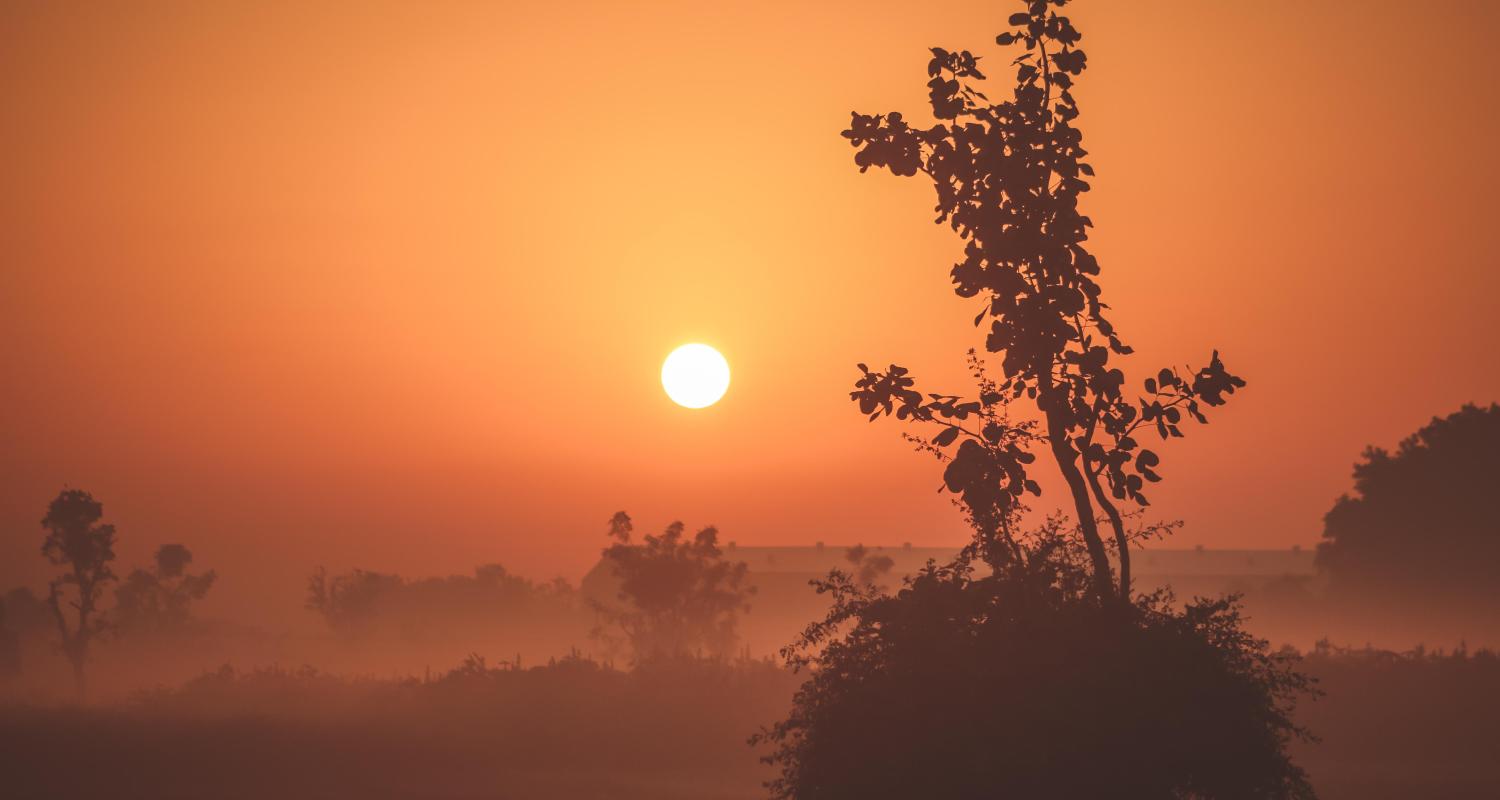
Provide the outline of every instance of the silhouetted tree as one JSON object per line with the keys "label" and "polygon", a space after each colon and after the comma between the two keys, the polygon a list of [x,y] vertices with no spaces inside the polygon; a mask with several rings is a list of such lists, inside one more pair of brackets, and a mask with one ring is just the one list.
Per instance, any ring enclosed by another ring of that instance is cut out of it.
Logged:
{"label": "silhouetted tree", "polygon": [[1447,417],[1436,419],[1400,443],[1394,453],[1370,446],[1354,469],[1354,494],[1341,497],[1325,517],[1324,538],[1317,551],[1317,565],[1329,576],[1331,592],[1368,598],[1374,596],[1410,596],[1418,591],[1425,600],[1485,601],[1478,607],[1491,609],[1500,589],[1500,524],[1489,505],[1500,457],[1500,404],[1486,407],[1467,405]]}
{"label": "silhouetted tree", "polygon": [[215,583],[216,573],[212,570],[194,575],[185,571],[192,561],[192,553],[182,544],[164,544],[156,551],[152,570],[134,569],[116,590],[115,624],[118,629],[142,633],[163,633],[183,630],[190,620],[192,603],[203,598]]}
{"label": "silhouetted tree", "polygon": [[[1291,719],[1294,702],[1310,685],[1292,661],[1243,631],[1235,598],[1192,601],[1178,611],[1165,591],[1139,597],[1130,590],[1129,550],[1132,540],[1159,534],[1172,524],[1129,529],[1125,502],[1145,506],[1144,482],[1157,480],[1158,457],[1134,438],[1153,429],[1161,439],[1179,436],[1184,415],[1204,423],[1203,407],[1220,405],[1243,381],[1227,372],[1215,352],[1207,367],[1187,374],[1166,368],[1144,382],[1144,397],[1127,400],[1124,375],[1109,359],[1129,352],[1103,313],[1097,263],[1084,247],[1089,220],[1077,208],[1088,175],[1071,87],[1086,63],[1075,27],[1053,10],[1064,0],[1026,0],[997,42],[1023,45],[1011,99],[993,103],[975,88],[983,78],[974,54],[935,49],[927,71],[935,126],[915,129],[899,114],[855,115],[848,132],[859,166],[929,176],[938,191],[937,215],[966,241],[964,258],[951,271],[959,296],[985,300],[975,323],[991,318],[986,348],[1001,355],[1004,379],[992,380],[973,350],[968,359],[979,389],[977,399],[919,392],[904,367],[863,372],[851,396],[871,420],[888,415],[939,429],[916,443],[945,463],[944,482],[966,512],[975,537],[953,564],[927,567],[892,596],[839,571],[814,585],[832,597],[832,610],[783,653],[794,668],[810,670],[788,717],[753,740],[774,747],[767,760],[781,768],[772,795],[800,800],[1011,797],[1308,798],[1313,790],[1286,750],[1301,731]],[[1035,530],[1022,528],[1023,496],[1041,491],[1028,472],[1034,445],[1045,445],[1069,486],[1075,520],[1056,514]],[[1039,421],[1012,421],[1008,405],[1023,399],[1036,405]],[[1111,549],[1120,565],[1118,583],[1110,566]]]}
{"label": "silhouetted tree", "polygon": [[[51,503],[41,523],[47,532],[41,552],[52,564],[63,567],[68,571],[50,581],[47,602],[53,614],[61,637],[61,649],[72,665],[79,695],[85,692],[85,666],[92,641],[107,628],[96,607],[105,585],[115,579],[109,563],[114,559],[115,530],[113,525],[100,523],[103,507],[88,492],[69,489],[61,492]],[[73,611],[71,624],[65,606]]]}
{"label": "silhouetted tree", "polygon": [[661,535],[646,535],[639,544],[632,544],[633,523],[623,511],[611,517],[609,535],[616,542],[603,551],[619,582],[618,604],[592,603],[604,624],[595,633],[602,638],[608,636],[607,629],[618,629],[638,660],[684,655],[701,651],[720,656],[730,652],[736,637],[737,614],[748,609],[748,599],[754,591],[745,584],[748,567],[744,562],[727,562],[717,544],[717,528],[705,527],[689,540],[682,522],[672,522]]}
{"label": "silhouetted tree", "polygon": [[[1130,559],[1122,502],[1145,505],[1144,482],[1158,480],[1159,456],[1137,439],[1152,430],[1163,439],[1180,436],[1184,416],[1205,423],[1204,407],[1220,405],[1243,381],[1227,372],[1216,351],[1205,368],[1183,372],[1167,367],[1144,381],[1144,395],[1132,400],[1126,395],[1124,373],[1111,364],[1111,356],[1131,353],[1107,318],[1099,284],[1100,265],[1085,245],[1091,221],[1077,206],[1094,170],[1085,162],[1072,87],[1087,63],[1071,21],[1050,10],[1056,0],[1029,0],[997,42],[1025,45],[1015,62],[1016,84],[1010,98],[995,103],[979,91],[979,57],[934,47],[928,67],[931,108],[937,124],[914,128],[902,114],[855,115],[844,134],[858,150],[854,160],[862,171],[874,166],[902,176],[925,175],[935,185],[937,222],[948,224],[965,243],[963,258],[950,270],[957,295],[984,301],[974,323],[990,318],[986,350],[1001,355],[1004,379],[981,386],[977,399],[919,392],[907,370],[894,364],[882,373],[860,365],[862,375],[852,396],[871,419],[890,414],[942,428],[931,441],[942,449],[958,444],[943,478],[948,489],[961,494],[980,524],[992,532],[1024,493],[1041,494],[1026,470],[1034,458],[1024,445],[983,415],[1004,396],[1032,400],[1041,416],[1040,437],[1065,479],[1090,559],[1096,595],[1128,603],[1131,596]],[[1106,519],[1119,565],[1118,585],[1096,519]]]}

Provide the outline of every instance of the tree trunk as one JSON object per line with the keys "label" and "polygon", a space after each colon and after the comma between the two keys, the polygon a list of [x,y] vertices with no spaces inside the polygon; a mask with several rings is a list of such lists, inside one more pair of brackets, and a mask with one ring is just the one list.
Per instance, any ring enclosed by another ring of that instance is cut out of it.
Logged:
{"label": "tree trunk", "polygon": [[1079,526],[1086,543],[1094,571],[1095,590],[1101,602],[1109,604],[1116,595],[1111,567],[1095,520],[1093,507],[1084,477],[1077,463],[1079,456],[1066,435],[1066,429],[1056,412],[1049,409],[1046,413],[1049,440],[1054,458],[1068,485],[1074,501]]}
{"label": "tree trunk", "polygon": [[1097,473],[1088,470],[1088,480],[1096,499],[1110,521],[1119,554],[1119,596],[1122,601],[1128,604],[1131,600],[1131,565],[1128,541],[1123,528],[1123,520],[1116,507],[1104,493],[1098,479]]}

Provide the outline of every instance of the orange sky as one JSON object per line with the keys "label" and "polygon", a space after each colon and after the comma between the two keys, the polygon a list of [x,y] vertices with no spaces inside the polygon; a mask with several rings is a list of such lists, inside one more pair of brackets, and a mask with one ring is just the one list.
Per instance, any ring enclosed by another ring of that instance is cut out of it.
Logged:
{"label": "orange sky", "polygon": [[[623,507],[652,529],[677,516],[745,543],[956,543],[965,535],[931,461],[910,451],[893,425],[867,425],[846,398],[856,361],[904,363],[936,387],[964,391],[962,350],[981,341],[945,275],[959,245],[930,221],[931,189],[918,181],[858,173],[840,133],[851,109],[923,115],[927,45],[988,52],[1008,6],[962,2],[923,14],[911,3],[624,3],[74,4],[22,0],[0,10],[0,390],[0,587],[43,580],[38,519],[63,484],[93,490],[121,530],[121,562],[137,564],[159,543],[180,540],[223,576],[216,608],[241,611],[266,591],[291,610],[313,564],[432,574],[495,560],[528,575],[578,577],[604,544],[604,520]],[[1093,3],[1071,5],[1089,56],[1081,122],[1099,177],[1087,201],[1114,321],[1134,346],[1132,381],[1164,363],[1201,362],[1214,346],[1251,386],[1211,423],[1167,447],[1155,511],[1188,521],[1179,546],[1309,546],[1365,443],[1391,444],[1435,414],[1500,397],[1489,325],[1498,280],[1488,230],[1496,216],[1500,5],[1399,3]],[[735,369],[730,395],[706,412],[673,407],[658,386],[659,361],[680,342],[715,344]],[[1039,507],[1064,503],[1051,486]]]}

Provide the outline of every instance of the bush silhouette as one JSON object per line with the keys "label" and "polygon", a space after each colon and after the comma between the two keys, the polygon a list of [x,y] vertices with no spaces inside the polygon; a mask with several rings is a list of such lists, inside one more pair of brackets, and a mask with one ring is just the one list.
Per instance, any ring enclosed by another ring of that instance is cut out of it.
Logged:
{"label": "bush silhouette", "polygon": [[1310,686],[1291,661],[1243,631],[1232,599],[1196,600],[1177,612],[1163,593],[1137,600],[1128,618],[1097,601],[1077,530],[1054,518],[1039,530],[1015,535],[1022,556],[994,575],[976,574],[973,546],[954,564],[928,567],[892,597],[838,572],[817,585],[835,600],[829,615],[786,652],[793,666],[812,669],[788,718],[752,740],[775,748],[767,758],[783,770],[770,787],[779,799],[1041,797],[1218,798],[1314,796],[1305,775],[1286,755],[1286,747],[1302,733],[1291,718],[1294,700]]}

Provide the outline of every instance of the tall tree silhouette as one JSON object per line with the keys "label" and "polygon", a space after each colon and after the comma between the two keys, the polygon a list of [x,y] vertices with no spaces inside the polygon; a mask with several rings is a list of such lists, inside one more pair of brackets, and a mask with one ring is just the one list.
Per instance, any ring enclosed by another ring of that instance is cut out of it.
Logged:
{"label": "tall tree silhouette", "polygon": [[115,530],[113,525],[101,523],[103,506],[86,491],[69,489],[61,492],[51,503],[41,523],[47,532],[41,552],[52,564],[65,568],[65,572],[50,581],[47,602],[54,616],[61,638],[61,648],[73,667],[77,690],[81,696],[85,690],[85,668],[91,643],[105,630],[105,624],[96,606],[106,584],[116,579],[109,565],[114,559]]}
{"label": "tall tree silhouette", "polygon": [[[984,299],[976,323],[990,319],[987,350],[999,354],[1004,377],[992,379],[974,350],[968,359],[979,389],[976,399],[918,391],[904,367],[863,372],[851,396],[870,420],[888,416],[938,429],[917,443],[945,463],[944,482],[965,510],[975,538],[952,564],[928,566],[893,595],[838,571],[814,585],[833,599],[828,614],[782,652],[793,667],[810,671],[786,718],[751,740],[774,748],[766,759],[781,769],[769,786],[776,798],[815,800],[928,797],[1310,798],[1308,778],[1286,754],[1291,740],[1303,734],[1291,717],[1296,699],[1310,687],[1289,656],[1244,632],[1235,599],[1193,600],[1179,609],[1164,590],[1140,597],[1131,592],[1129,545],[1170,525],[1128,528],[1127,503],[1145,506],[1144,484],[1158,479],[1159,458],[1135,438],[1153,431],[1162,439],[1180,436],[1185,415],[1198,421],[1244,382],[1227,372],[1217,354],[1199,371],[1162,370],[1144,382],[1144,395],[1131,402],[1112,357],[1130,352],[1105,317],[1096,262],[1084,247],[1089,220],[1078,211],[1078,196],[1088,188],[1071,87],[1086,62],[1075,27],[1054,11],[1064,0],[1029,0],[997,42],[1023,46],[1011,99],[992,103],[977,88],[980,59],[966,51],[932,50],[928,88],[937,125],[915,129],[899,114],[855,115],[848,131],[858,165],[931,178],[938,192],[937,215],[965,240],[965,256],[951,271],[959,296]],[[1075,520],[1056,514],[1034,529],[1023,526],[1024,496],[1041,494],[1029,471],[1037,445],[1044,445],[1069,486]],[[1037,419],[1012,419],[1011,404],[1034,404]],[[1111,569],[1110,550],[1118,552],[1118,583]]]}
{"label": "tall tree silhouette", "polygon": [[164,544],[155,552],[153,569],[134,569],[116,590],[115,626],[138,633],[161,633],[181,630],[189,623],[192,603],[203,598],[212,587],[217,577],[213,570],[197,574],[187,573],[187,567],[192,563],[192,553],[182,544]]}
{"label": "tall tree silhouette", "polygon": [[1418,591],[1427,600],[1486,601],[1476,607],[1488,609],[1499,594],[1500,530],[1490,503],[1500,441],[1500,404],[1486,407],[1467,405],[1447,417],[1437,418],[1400,443],[1394,453],[1371,446],[1354,468],[1354,494],[1341,497],[1325,517],[1324,540],[1317,549],[1317,564],[1329,576],[1331,592],[1361,598],[1409,596]]}
{"label": "tall tree silhouette", "polygon": [[[993,537],[1008,508],[1026,493],[1040,494],[1040,486],[1028,476],[1028,444],[991,425],[965,425],[1005,395],[1034,402],[1041,419],[1040,437],[1066,482],[1091,563],[1096,595],[1127,602],[1131,596],[1130,556],[1122,504],[1145,505],[1144,483],[1158,481],[1159,455],[1142,445],[1142,435],[1154,432],[1162,439],[1181,436],[1185,417],[1205,423],[1204,407],[1221,405],[1244,382],[1226,370],[1216,351],[1201,370],[1161,369],[1142,383],[1143,393],[1131,400],[1123,373],[1110,359],[1132,352],[1108,320],[1099,282],[1100,265],[1085,245],[1091,221],[1077,205],[1095,171],[1086,163],[1073,88],[1087,61],[1074,25],[1051,9],[1065,0],[1030,0],[997,39],[1000,45],[1021,45],[1025,50],[1014,60],[1015,82],[1010,98],[993,102],[978,88],[985,78],[973,53],[932,48],[927,70],[930,105],[937,124],[916,128],[900,113],[854,115],[844,135],[857,150],[855,161],[862,172],[874,166],[900,176],[924,175],[937,189],[936,222],[948,224],[965,244],[963,256],[949,271],[958,296],[982,300],[975,324],[990,320],[985,349],[1001,355],[1004,379],[983,388],[976,399],[920,392],[904,367],[873,371],[864,365],[852,396],[871,419],[890,414],[943,428],[931,441],[943,449],[958,444],[944,477],[947,488],[961,494]],[[1109,527],[1120,567],[1117,584],[1097,520],[1102,515]]]}
{"label": "tall tree silhouette", "polygon": [[606,638],[610,628],[621,633],[638,660],[684,655],[703,650],[717,656],[729,652],[735,640],[738,614],[746,609],[753,589],[746,585],[747,564],[725,560],[717,543],[718,529],[708,526],[689,539],[681,522],[673,522],[659,535],[645,535],[639,543],[633,541],[634,528],[630,517],[621,510],[610,519],[609,535],[615,542],[603,551],[619,582],[616,604],[593,603],[604,625],[595,633]]}

